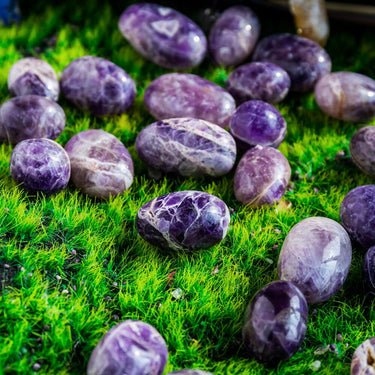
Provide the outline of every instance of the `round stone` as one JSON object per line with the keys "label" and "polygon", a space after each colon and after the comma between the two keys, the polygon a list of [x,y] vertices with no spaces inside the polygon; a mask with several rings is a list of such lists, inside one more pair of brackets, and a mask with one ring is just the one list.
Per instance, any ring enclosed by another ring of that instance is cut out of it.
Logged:
{"label": "round stone", "polygon": [[163,67],[171,69],[188,69],[200,64],[205,56],[207,48],[207,40],[202,30],[190,19],[178,12],[170,8],[151,3],[141,3],[137,4],[133,4],[124,11],[119,20],[119,28],[122,34],[137,51],[146,58]]}
{"label": "round stone", "polygon": [[100,375],[115,374],[138,375],[142,374],[161,375],[167,362],[168,354],[168,350],[165,341],[158,331],[153,327],[145,322],[133,320],[127,320],[118,324],[108,331],[96,346],[90,357],[87,368],[87,375]]}
{"label": "round stone", "polygon": [[86,56],[73,60],[64,70],[61,77],[61,89],[64,96],[76,106],[81,109],[86,110],[97,116],[114,115],[122,113],[129,109],[133,102],[136,94],[135,84],[128,74],[118,66],[107,60],[99,57],[89,56]]}
{"label": "round stone", "polygon": [[10,174],[17,184],[21,184],[24,189],[32,193],[41,192],[48,194],[56,193],[66,188],[70,177],[70,165],[69,158],[63,147],[54,141],[44,138],[39,139],[30,139],[24,140],[17,144],[13,150],[10,159]]}
{"label": "round stone", "polygon": [[372,292],[375,292],[375,246],[370,247],[363,257],[363,275],[366,288]]}
{"label": "round stone", "polygon": [[93,197],[106,198],[120,194],[129,189],[133,181],[134,174],[133,163],[130,154],[120,140],[111,134],[101,130],[92,129],[78,133],[69,140],[65,147],[71,161],[72,175],[71,177],[74,184],[85,193]]}
{"label": "round stone", "polygon": [[350,154],[353,161],[361,170],[371,176],[375,177],[375,126],[368,126],[358,130],[351,139],[350,144]]}
{"label": "round stone", "polygon": [[291,282],[299,288],[304,294],[308,303],[319,303],[327,300],[339,290],[340,290],[348,274],[352,257],[352,248],[349,236],[343,227],[333,220],[323,217],[310,217],[299,222],[289,232],[285,240],[280,253],[278,263],[278,272],[280,280],[286,280]]}
{"label": "round stone", "polygon": [[351,375],[375,375],[375,370],[374,366],[375,360],[375,337],[365,340],[354,352],[351,364]]}
{"label": "round stone", "polygon": [[182,370],[174,371],[167,374],[168,375],[215,375],[213,374],[205,371],[194,369],[184,369]]}

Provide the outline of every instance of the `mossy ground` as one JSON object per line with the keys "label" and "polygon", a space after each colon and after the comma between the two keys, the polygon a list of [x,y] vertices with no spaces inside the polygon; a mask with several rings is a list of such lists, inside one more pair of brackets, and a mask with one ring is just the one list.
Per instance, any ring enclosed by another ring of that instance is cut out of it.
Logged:
{"label": "mossy ground", "polygon": [[[374,182],[352,164],[348,150],[349,139],[360,126],[331,119],[319,110],[312,95],[291,95],[278,106],[288,123],[288,134],[280,149],[289,160],[293,171],[291,185],[283,200],[277,206],[254,210],[242,206],[235,200],[232,187],[233,173],[215,180],[205,179],[164,178],[158,181],[148,178],[146,168],[134,151],[134,141],[139,131],[153,120],[144,108],[142,96],[147,83],[167,71],[144,60],[123,39],[117,28],[118,13],[127,5],[84,0],[79,2],[69,1],[44,8],[45,2],[21,3],[26,10],[23,24],[0,29],[0,103],[8,99],[7,74],[12,64],[24,56],[31,55],[45,59],[60,73],[72,59],[89,54],[105,57],[124,68],[137,82],[138,96],[131,110],[124,115],[108,118],[95,118],[74,108],[62,98],[60,102],[67,114],[67,127],[57,141],[63,145],[77,132],[91,128],[101,128],[117,136],[129,149],[135,161],[135,180],[130,190],[106,202],[89,198],[72,187],[54,196],[30,196],[12,181],[8,168],[12,146],[0,145],[0,373],[34,373],[33,365],[40,363],[40,374],[83,374],[92,349],[106,331],[119,321],[131,318],[143,320],[155,326],[166,339],[170,355],[166,372],[183,368],[200,368],[220,374],[310,374],[313,361],[321,360],[320,374],[348,374],[353,350],[364,340],[375,335],[374,297],[365,293],[361,272],[361,260],[364,250],[355,245],[352,265],[343,289],[327,302],[310,307],[307,335],[300,350],[288,361],[271,370],[246,357],[241,342],[241,329],[244,310],[254,294],[262,287],[277,278],[277,258],[283,241],[290,228],[303,218],[320,215],[339,221],[339,206],[346,193],[356,186]],[[223,242],[212,249],[191,254],[164,254],[141,239],[135,230],[134,219],[138,208],[153,197],[173,191],[186,189],[202,190],[221,197],[233,211],[229,233]],[[334,26],[327,49],[333,60],[333,70],[351,70],[375,77],[374,30],[347,31],[348,27]],[[207,62],[192,71],[222,85],[230,72]],[[262,20],[263,35],[278,31],[293,31],[292,24],[272,21],[265,15]],[[314,350],[335,343],[336,349],[317,356]],[[182,288],[185,297],[175,300],[170,293],[177,288]],[[343,150],[344,156],[336,157]]]}

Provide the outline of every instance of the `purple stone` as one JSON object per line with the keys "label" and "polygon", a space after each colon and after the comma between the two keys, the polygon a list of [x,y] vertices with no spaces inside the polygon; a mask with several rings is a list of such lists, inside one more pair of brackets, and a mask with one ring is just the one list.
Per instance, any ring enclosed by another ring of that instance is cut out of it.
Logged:
{"label": "purple stone", "polygon": [[338,291],[342,286],[348,274],[351,262],[352,254],[352,248],[349,236],[343,227],[335,221],[325,217],[310,217],[299,222],[291,229],[286,238],[283,245],[279,256],[278,267],[278,272],[280,280],[286,280],[291,282],[299,288],[304,294],[308,303],[316,303],[326,301]]}
{"label": "purple stone", "polygon": [[66,188],[70,177],[70,165],[69,158],[63,147],[52,140],[45,138],[39,139],[29,139],[22,141],[15,146],[11,155],[10,162],[10,174],[17,184],[21,184],[24,189],[32,193],[41,192],[48,194],[56,193]]}
{"label": "purple stone", "polygon": [[212,375],[214,374],[205,371],[194,369],[184,369],[182,370],[174,371],[167,374],[168,375]]}
{"label": "purple stone", "polygon": [[114,115],[122,113],[129,109],[133,102],[136,94],[135,84],[128,74],[118,66],[108,60],[99,57],[89,56],[86,56],[73,60],[64,70],[61,77],[61,89],[64,96],[76,106],[81,109],[86,110],[97,116]]}
{"label": "purple stone", "polygon": [[315,99],[320,108],[326,113],[331,116],[338,119],[351,122],[365,122],[371,120],[375,115],[375,81],[368,77],[357,73],[347,72],[336,72],[326,75],[319,80],[315,87]]}
{"label": "purple stone", "polygon": [[33,95],[26,95],[13,98],[3,103],[0,109],[0,142],[6,142],[14,145],[25,139],[38,138],[43,138],[56,139],[61,133],[65,126],[65,114],[62,108],[55,102],[45,97]]}
{"label": "purple stone", "polygon": [[271,205],[280,200],[285,193],[291,174],[291,169],[287,160],[281,152],[274,148],[259,145],[247,151],[241,159],[237,167],[234,178],[234,191],[237,200],[243,204],[253,206]]}
{"label": "purple stone", "polygon": [[364,341],[354,352],[351,364],[351,370],[350,375],[374,375],[375,373],[374,365],[375,361],[375,336]]}
{"label": "purple stone", "polygon": [[65,147],[71,161],[72,175],[71,177],[74,184],[85,193],[93,197],[106,198],[120,194],[129,189],[133,181],[134,172],[132,159],[129,153],[121,141],[111,134],[101,130],[92,129],[78,133],[69,140]]}
{"label": "purple stone", "polygon": [[231,95],[225,90],[214,83],[193,74],[177,73],[170,73],[161,76],[150,83],[144,94],[144,102],[147,109],[156,119],[160,120],[181,117],[199,118],[216,124],[224,128],[228,126],[229,120],[236,107],[235,101]]}
{"label": "purple stone", "polygon": [[229,126],[230,131],[235,138],[240,141],[245,148],[249,148],[256,145],[268,146],[277,148],[284,139],[287,127],[286,121],[278,110],[270,104],[262,101],[252,100],[241,104],[234,113],[231,118]]}
{"label": "purple stone", "polygon": [[180,191],[157,197],[147,203],[139,209],[136,218],[136,226],[137,230],[142,237],[150,243],[163,249],[168,248],[174,250],[194,250],[208,248],[218,243],[225,237],[230,220],[230,216],[228,208],[224,202],[214,195],[199,191]]}
{"label": "purple stone", "polygon": [[245,6],[232,6],[224,11],[214,24],[210,32],[209,39],[209,48],[212,56],[216,63],[225,67],[238,65],[245,61],[250,55],[259,37],[260,31],[260,23],[258,18],[254,12],[249,8]]}
{"label": "purple stone", "polygon": [[59,95],[59,85],[57,76],[53,68],[46,62],[40,59],[30,57],[28,58],[24,58],[16,62],[11,68],[8,75],[8,87],[9,91],[12,96],[33,95],[45,96],[57,102]]}
{"label": "purple stone", "polygon": [[299,36],[291,34],[276,34],[265,38],[260,41],[255,50],[253,57],[253,61],[261,61],[270,62],[280,66],[289,74],[291,81],[291,90],[299,92],[308,92],[313,90],[316,83],[321,77],[331,72],[331,60],[325,50],[315,42],[309,39]]}
{"label": "purple stone", "polygon": [[226,82],[226,88],[236,100],[239,104],[240,103],[250,100],[261,100],[273,104],[278,103],[284,99],[288,93],[291,85],[291,82],[288,73],[283,69],[275,64],[264,62],[254,62],[252,63],[244,64],[233,71]]}
{"label": "purple stone", "polygon": [[151,3],[140,3],[129,6],[122,14],[119,21],[119,28],[122,34],[137,51],[146,58],[163,67],[173,69],[188,69],[200,64],[205,56],[207,48],[207,40],[202,30],[191,20],[182,14],[170,8]]}
{"label": "purple stone", "polygon": [[375,185],[364,185],[355,188],[346,195],[343,200],[340,207],[340,217],[342,224],[352,238],[362,246],[367,249],[375,245]]}
{"label": "purple stone", "polygon": [[96,346],[90,357],[87,368],[87,375],[120,375],[124,374],[129,375],[139,375],[143,374],[154,375],[161,375],[167,362],[168,354],[168,350],[165,341],[158,331],[153,327],[145,322],[133,320],[127,320],[118,324],[108,331]]}
{"label": "purple stone", "polygon": [[287,359],[293,356],[302,343],[306,332],[308,315],[308,308],[306,300],[301,291],[294,285],[287,281],[275,281],[262,288],[254,297],[247,309],[242,332],[245,348],[250,356],[254,356],[257,361],[262,362],[270,366],[274,366],[281,360]]}
{"label": "purple stone", "polygon": [[353,161],[361,170],[371,176],[375,177],[375,126],[368,126],[358,130],[351,139],[350,144],[350,154]]}
{"label": "purple stone", "polygon": [[215,177],[223,175],[229,172],[232,168],[235,162],[236,156],[236,145],[232,136],[225,130],[216,125],[203,120],[191,118],[179,118],[155,122],[143,129],[139,134],[136,140],[136,150],[140,158],[147,164],[154,169],[169,173],[177,173],[183,176],[192,176],[197,177],[206,175]]}
{"label": "purple stone", "polygon": [[375,246],[371,246],[365,254],[362,265],[363,267],[363,273],[365,284],[368,290],[375,293]]}

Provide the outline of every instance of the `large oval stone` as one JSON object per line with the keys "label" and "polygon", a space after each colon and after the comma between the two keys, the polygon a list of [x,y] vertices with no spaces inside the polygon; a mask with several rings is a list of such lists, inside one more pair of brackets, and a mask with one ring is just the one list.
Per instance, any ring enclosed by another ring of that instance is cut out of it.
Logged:
{"label": "large oval stone", "polygon": [[373,246],[368,249],[363,258],[362,266],[363,272],[363,276],[366,288],[372,292],[374,293],[375,291],[375,246]]}
{"label": "large oval stone", "polygon": [[192,74],[178,73],[170,73],[161,76],[150,83],[144,94],[144,102],[147,109],[155,118],[160,120],[172,118],[183,117],[199,118],[213,123],[225,128],[229,123],[229,119],[235,110],[236,106],[234,98],[225,90],[212,82]]}
{"label": "large oval stone", "polygon": [[374,366],[373,365],[375,361],[375,337],[371,337],[363,342],[360,346],[358,346],[353,354],[351,365],[350,375],[371,375],[375,374]]}
{"label": "large oval stone", "polygon": [[197,177],[205,175],[216,177],[228,173],[233,167],[236,157],[236,145],[232,136],[225,130],[216,125],[203,120],[188,118],[178,118],[159,121],[148,126],[141,131],[137,137],[136,142],[136,150],[140,158],[147,164],[154,169],[169,173],[177,173],[183,176],[192,176]]}
{"label": "large oval stone", "polygon": [[360,129],[355,133],[351,139],[350,144],[350,154],[353,161],[361,170],[371,176],[375,177],[375,126],[369,126]]}
{"label": "large oval stone", "polygon": [[173,69],[188,69],[200,64],[206,54],[207,46],[207,40],[202,30],[190,19],[178,12],[170,8],[151,3],[140,3],[131,5],[122,14],[119,21],[119,27],[122,34],[139,53],[148,59],[163,67]]}
{"label": "large oval stone", "polygon": [[180,191],[171,193],[155,198],[147,203],[139,209],[136,218],[136,227],[139,234],[150,243],[163,249],[182,250],[194,250],[208,248],[218,243],[225,237],[230,220],[230,216],[228,208],[224,202],[215,196],[204,192],[196,191]]}

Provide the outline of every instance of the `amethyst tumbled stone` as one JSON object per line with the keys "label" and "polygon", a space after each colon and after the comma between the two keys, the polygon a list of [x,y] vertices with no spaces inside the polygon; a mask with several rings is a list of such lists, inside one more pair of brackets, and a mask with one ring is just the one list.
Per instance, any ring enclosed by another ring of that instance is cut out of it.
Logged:
{"label": "amethyst tumbled stone", "polygon": [[54,141],[44,138],[39,139],[30,139],[24,140],[17,144],[12,153],[10,159],[10,173],[12,177],[17,183],[21,184],[24,189],[32,193],[41,192],[48,194],[56,193],[66,188],[70,177],[70,163],[69,158],[63,147]]}
{"label": "amethyst tumbled stone", "polygon": [[228,208],[224,202],[215,196],[204,192],[196,191],[181,191],[171,193],[155,198],[147,203],[139,209],[136,218],[136,226],[137,230],[142,237],[150,243],[163,249],[182,250],[194,250],[208,248],[220,242],[226,235],[230,220],[230,216]]}
{"label": "amethyst tumbled stone", "polygon": [[135,84],[128,74],[121,68],[110,61],[99,57],[89,56],[86,56],[73,60],[64,70],[61,77],[61,89],[64,96],[76,106],[84,110],[87,110],[96,116],[113,115],[119,114],[125,112],[133,103],[136,93]]}
{"label": "amethyst tumbled stone", "polygon": [[124,11],[119,20],[119,28],[122,34],[139,53],[148,59],[163,67],[173,69],[188,69],[200,64],[206,54],[207,46],[207,40],[202,30],[190,19],[173,9],[156,4],[150,3],[141,3],[137,4],[133,4]]}
{"label": "amethyst tumbled stone", "polygon": [[308,308],[306,300],[301,291],[294,285],[287,281],[277,281],[267,285],[258,292],[251,302],[246,311],[242,333],[246,350],[250,356],[254,356],[257,361],[262,362],[269,366],[274,366],[281,360],[288,359],[297,351],[303,340],[306,332],[308,315]]}
{"label": "amethyst tumbled stone", "polygon": [[375,370],[374,366],[375,362],[375,336],[366,340],[359,346],[358,346],[353,355],[351,365],[351,370],[350,375],[375,375]]}
{"label": "amethyst tumbled stone", "polygon": [[213,123],[225,128],[228,124],[231,116],[235,110],[236,106],[234,98],[225,90],[219,86],[194,74],[176,73],[170,73],[161,76],[150,83],[144,94],[144,102],[147,109],[156,119],[160,120],[172,118],[183,117],[199,118]]}
{"label": "amethyst tumbled stone", "polygon": [[213,374],[202,370],[192,369],[184,369],[182,370],[174,371],[167,374],[168,375],[213,375]]}
{"label": "amethyst tumbled stone", "polygon": [[121,141],[111,134],[102,130],[92,129],[78,133],[69,140],[65,147],[71,161],[72,175],[71,177],[74,184],[85,193],[93,197],[106,198],[120,194],[127,190],[131,185],[133,181],[134,172],[132,159],[129,153]]}
{"label": "amethyst tumbled stone", "polygon": [[375,246],[370,247],[364,256],[362,265],[363,267],[363,271],[364,281],[366,286],[370,291],[375,292]]}
{"label": "amethyst tumbled stone", "polygon": [[291,81],[291,90],[299,92],[308,92],[313,90],[316,83],[321,77],[331,72],[331,60],[325,50],[315,42],[309,39],[299,36],[291,34],[275,34],[261,40],[258,44],[253,55],[253,61],[259,61],[270,62],[280,66],[289,74]]}
{"label": "amethyst tumbled stone", "polygon": [[368,174],[373,177],[375,177],[375,126],[368,126],[360,129],[355,133],[351,139],[350,144],[350,154],[353,161],[362,171]]}
{"label": "amethyst tumbled stone", "polygon": [[168,354],[168,350],[165,341],[158,331],[153,327],[145,322],[133,320],[126,320],[115,326],[106,333],[96,346],[90,357],[87,368],[87,375],[119,375],[123,374],[130,375],[161,375],[167,362]]}

